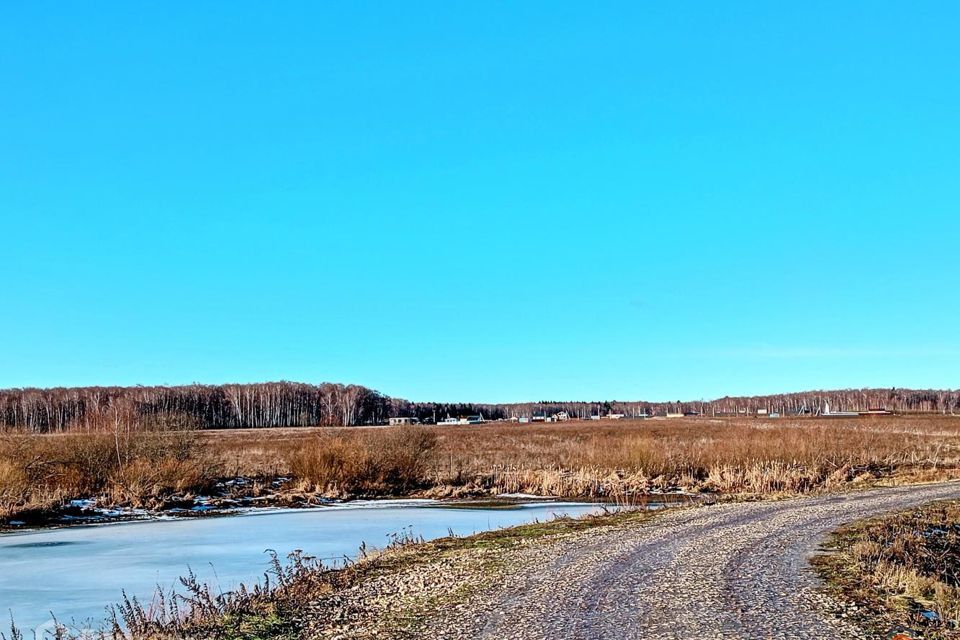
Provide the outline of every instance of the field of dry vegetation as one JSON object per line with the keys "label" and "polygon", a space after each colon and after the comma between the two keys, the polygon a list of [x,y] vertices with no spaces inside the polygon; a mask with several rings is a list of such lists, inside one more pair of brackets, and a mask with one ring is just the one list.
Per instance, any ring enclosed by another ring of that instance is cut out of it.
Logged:
{"label": "field of dry vegetation", "polygon": [[206,491],[211,488],[221,469],[214,455],[204,447],[197,434],[190,432],[135,432],[113,434],[103,433],[63,436],[41,436],[0,432],[0,523],[5,519],[39,517],[45,512],[61,508],[74,499],[95,498],[104,505],[125,505],[150,508],[163,508],[165,499],[178,494]]}
{"label": "field of dry vegetation", "polygon": [[223,479],[242,477],[247,480],[230,490],[259,496],[284,479],[279,492],[287,503],[298,504],[318,499],[398,495],[460,497],[515,493],[613,500],[649,492],[682,491],[734,494],[799,493],[886,481],[921,481],[960,476],[960,419],[938,416],[898,416],[867,419],[690,419],[521,425],[506,423],[456,427],[304,428],[145,432],[119,429],[103,433],[50,435],[0,434],[0,521],[57,508],[73,498],[96,498],[101,504],[163,508],[190,496],[214,491]]}

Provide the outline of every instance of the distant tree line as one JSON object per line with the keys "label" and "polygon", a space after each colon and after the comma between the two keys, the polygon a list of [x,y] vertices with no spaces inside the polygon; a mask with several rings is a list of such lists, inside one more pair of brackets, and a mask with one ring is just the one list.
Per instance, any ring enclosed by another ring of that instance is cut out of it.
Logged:
{"label": "distant tree line", "polygon": [[403,400],[393,400],[394,416],[403,416],[416,417],[423,423],[429,423],[443,420],[448,417],[458,418],[477,415],[481,415],[485,420],[497,420],[511,417],[506,405],[463,403],[410,402]]}
{"label": "distant tree line", "polygon": [[549,401],[497,405],[507,416],[528,417],[539,414],[548,416],[563,410],[575,418],[588,418],[592,415],[622,414],[626,416],[662,415],[668,412],[707,415],[729,415],[756,414],[759,409],[789,415],[822,411],[828,402],[832,411],[867,411],[873,409],[884,409],[899,413],[960,413],[960,390],[874,389],[823,390],[760,396],[725,397],[713,400],[662,402],[632,401],[568,402]]}
{"label": "distant tree line", "polygon": [[324,425],[351,425],[378,422],[390,416],[390,399],[363,386],[326,383],[318,385],[287,382],[253,384],[164,386],[55,388],[47,389],[12,389],[0,391],[0,424],[39,433],[98,429],[122,415],[137,426],[163,428],[243,428]]}
{"label": "distant tree line", "polygon": [[829,403],[833,411],[862,411],[879,408],[897,412],[960,413],[960,390],[858,389],[807,392],[761,396],[726,397],[710,401],[644,402],[605,401],[597,402],[540,401],[527,403],[487,404],[414,402],[386,396],[363,386],[326,383],[317,385],[289,382],[247,384],[116,387],[94,387],[0,390],[0,425],[40,433],[96,430],[123,420],[125,424],[145,428],[167,429],[184,428],[249,428],[380,424],[394,416],[415,416],[422,422],[481,414],[489,420],[540,415],[549,416],[564,410],[572,417],[586,419],[593,415],[623,414],[627,416],[661,415],[667,412],[696,413],[706,415],[731,415],[754,414],[760,409],[784,414],[815,413]]}

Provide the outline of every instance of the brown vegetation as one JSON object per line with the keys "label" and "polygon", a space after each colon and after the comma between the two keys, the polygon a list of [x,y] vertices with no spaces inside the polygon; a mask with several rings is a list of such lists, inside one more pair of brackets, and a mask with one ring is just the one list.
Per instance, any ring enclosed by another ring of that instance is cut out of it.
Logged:
{"label": "brown vegetation", "polygon": [[323,428],[156,432],[127,427],[120,416],[96,433],[38,436],[12,433],[0,437],[0,518],[8,519],[21,511],[54,508],[69,499],[93,497],[106,504],[161,506],[173,495],[209,490],[215,481],[239,476],[253,480],[245,491],[258,492],[278,478],[286,479],[281,491],[291,504],[318,498],[396,495],[447,497],[518,493],[616,501],[648,492],[682,491],[740,494],[800,493],[887,481],[933,480],[960,475],[960,421],[949,417],[923,416],[858,419],[704,419],[585,422],[523,425],[508,423],[453,427]]}
{"label": "brown vegetation", "polygon": [[[953,476],[960,463],[960,419],[915,416],[866,419],[704,419],[583,422],[521,425],[508,423],[453,427],[422,427],[408,433],[435,434],[437,446],[418,459],[417,472],[423,475],[407,485],[431,487],[431,495],[475,495],[518,492],[585,498],[616,496],[620,493],[678,489],[738,493],[802,492],[894,478],[920,480]],[[294,429],[251,431],[206,432],[202,436],[214,442],[227,467],[252,475],[297,474],[307,457],[326,472],[309,475],[315,491],[335,491],[350,486],[342,480],[352,467],[344,461],[366,457],[364,452],[394,448],[384,440],[386,433],[407,433],[402,430],[356,428],[325,431]],[[329,444],[325,454],[316,451]]]}
{"label": "brown vegetation", "polygon": [[557,495],[597,497],[624,492],[663,490],[715,491],[733,493],[803,492],[905,473],[917,474],[934,473],[957,466],[960,425],[950,421],[923,419],[820,421],[812,419],[785,421],[691,419],[676,422],[650,421],[625,424],[588,422],[570,425],[549,425],[535,428],[499,427],[444,434],[435,471],[438,484],[474,483],[497,492],[526,492]]}
{"label": "brown vegetation", "polygon": [[286,454],[290,472],[302,489],[342,495],[346,493],[383,494],[404,493],[422,486],[428,479],[428,461],[437,444],[436,431],[421,427],[409,426],[375,430],[365,433],[344,430],[321,433]]}
{"label": "brown vegetation", "polygon": [[[828,582],[848,599],[853,599],[866,606],[868,621],[882,628],[890,627],[890,622],[903,624],[912,629],[922,629],[922,638],[960,638],[960,503],[946,501],[846,526],[834,535],[835,553],[817,558],[816,565]],[[912,633],[903,633],[902,637],[913,637]]]}
{"label": "brown vegetation", "polygon": [[195,433],[182,432],[125,432],[46,436],[0,433],[0,521],[16,516],[25,517],[60,507],[70,499],[95,498],[106,504],[139,507],[158,507],[167,496],[207,490],[222,472]]}

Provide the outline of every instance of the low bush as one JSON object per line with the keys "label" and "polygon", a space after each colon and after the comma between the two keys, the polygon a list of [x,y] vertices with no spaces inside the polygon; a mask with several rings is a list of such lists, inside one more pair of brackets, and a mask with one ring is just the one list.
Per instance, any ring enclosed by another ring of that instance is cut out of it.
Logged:
{"label": "low bush", "polygon": [[365,432],[329,431],[322,433],[291,452],[289,456],[290,471],[305,487],[317,491],[340,495],[355,493],[403,493],[423,485],[427,479],[428,465],[437,445],[437,437],[434,431],[423,427],[407,426]]}
{"label": "low bush", "polygon": [[153,432],[133,431],[120,433],[94,433],[47,436],[0,434],[0,519],[8,520],[24,514],[54,509],[73,499],[89,498],[113,505],[153,506],[173,494],[208,490],[213,485],[220,472],[204,441],[192,432]]}

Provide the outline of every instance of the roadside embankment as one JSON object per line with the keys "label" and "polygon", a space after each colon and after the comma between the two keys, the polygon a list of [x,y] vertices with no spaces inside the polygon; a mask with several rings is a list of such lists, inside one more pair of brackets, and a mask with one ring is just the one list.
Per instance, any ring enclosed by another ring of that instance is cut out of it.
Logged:
{"label": "roadside embankment", "polygon": [[856,604],[858,617],[864,625],[882,631],[894,630],[902,638],[960,638],[960,502],[948,500],[845,525],[832,535],[829,545],[832,553],[819,557],[815,564],[819,573],[834,591]]}

